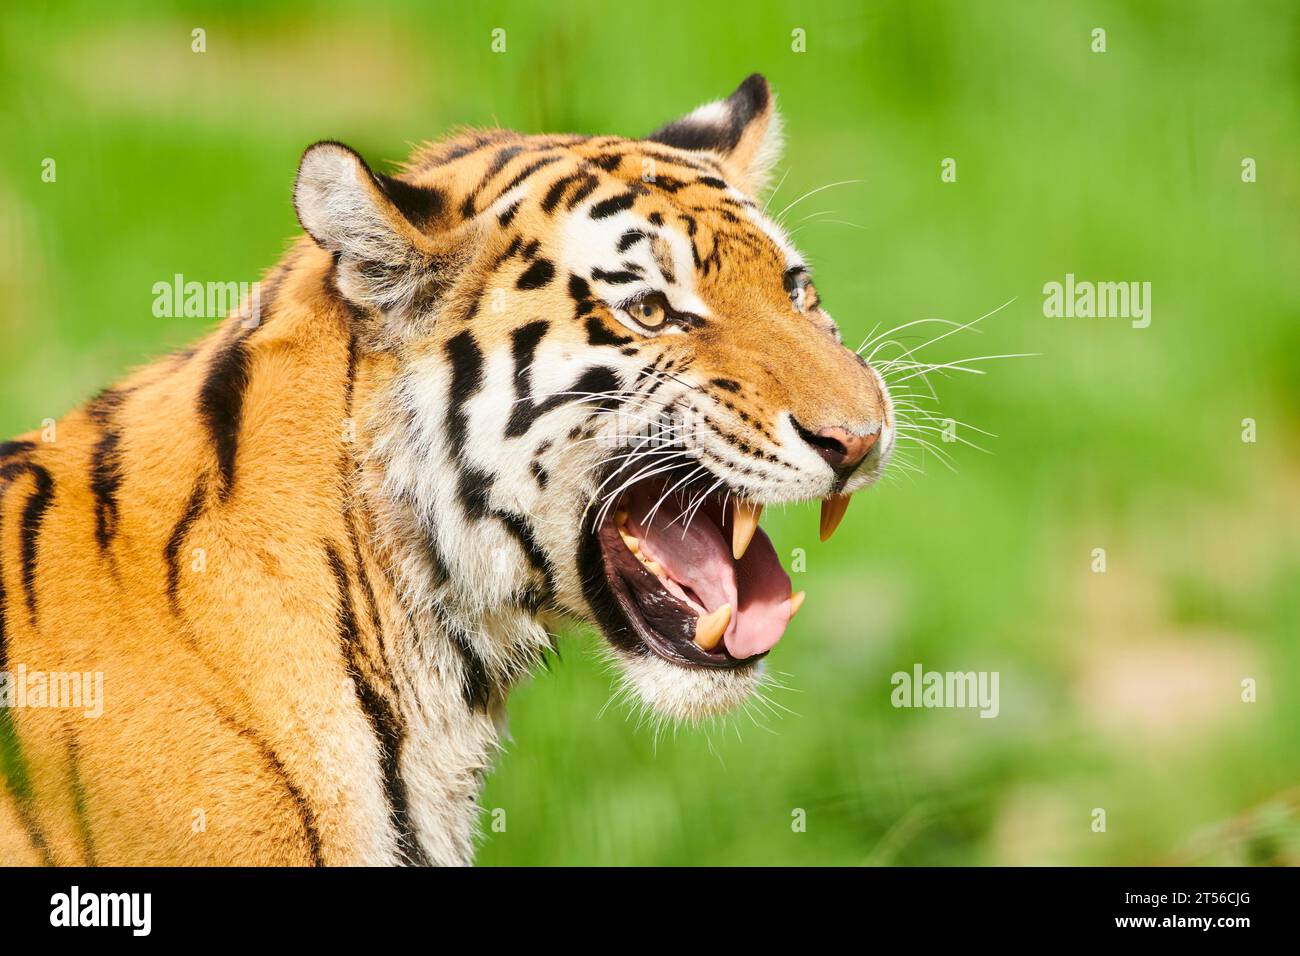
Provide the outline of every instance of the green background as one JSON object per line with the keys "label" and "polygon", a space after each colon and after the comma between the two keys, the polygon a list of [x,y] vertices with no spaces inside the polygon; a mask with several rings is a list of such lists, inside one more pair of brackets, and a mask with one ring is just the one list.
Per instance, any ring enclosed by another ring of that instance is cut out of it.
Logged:
{"label": "green background", "polygon": [[[751,70],[765,72],[779,96],[789,140],[774,210],[829,182],[860,180],[809,195],[784,216],[847,340],[921,318],[967,322],[1014,298],[981,326],[920,350],[927,361],[1030,351],[1039,357],[980,363],[990,374],[934,377],[938,411],[997,435],[958,430],[992,454],[949,443],[955,474],[912,442],[891,477],[856,499],[838,536],[820,545],[812,506],[771,509],[765,522],[788,564],[804,548],[807,605],[771,658],[771,703],[701,730],[657,729],[617,702],[591,633],[562,641],[562,660],[511,698],[511,739],[483,798],[505,830],[485,835],[483,864],[891,864],[1300,862],[1300,586],[1300,327],[1296,313],[1300,233],[1300,15],[1294,2],[567,3],[344,4],[6,4],[0,38],[0,435],[36,428],[152,356],[201,335],[204,321],[153,317],[151,285],[176,273],[202,281],[256,280],[296,232],[289,190],[302,147],[321,138],[344,139],[380,165],[458,124],[634,135],[729,91]],[[929,669],[999,671],[1001,714],[892,708],[890,674],[919,662]],[[1044,317],[1042,286],[1069,272],[1084,280],[1151,282],[1153,323]],[[206,29],[207,53],[190,52],[193,28]],[[941,326],[907,328],[909,349]],[[1242,158],[1256,160],[1258,182],[1242,182]],[[492,29],[506,29],[506,53],[491,52]],[[940,181],[943,158],[956,159],[957,181]],[[41,182],[44,158],[56,159],[57,182]],[[1106,53],[1091,52],[1096,27],[1106,29]],[[1245,418],[1255,419],[1258,441],[1241,441]],[[792,30],[805,30],[807,52],[792,51]],[[1245,678],[1256,680],[1257,701],[1241,701]],[[1106,573],[1092,571],[1095,548],[1106,549]],[[1106,810],[1106,832],[1093,832],[1094,807]]]}

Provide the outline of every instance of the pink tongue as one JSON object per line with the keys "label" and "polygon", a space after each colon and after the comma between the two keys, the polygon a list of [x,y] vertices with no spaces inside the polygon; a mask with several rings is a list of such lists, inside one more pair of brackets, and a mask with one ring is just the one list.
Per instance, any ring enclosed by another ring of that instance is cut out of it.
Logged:
{"label": "pink tongue", "polygon": [[631,529],[641,540],[645,555],[663,566],[673,592],[709,612],[729,602],[734,610],[723,639],[730,655],[741,660],[770,650],[782,636],[790,617],[791,583],[764,531],[757,530],[744,557],[738,563],[732,559],[729,541],[705,507],[697,511],[686,528],[678,517],[681,507],[670,500],[657,510],[648,527],[644,522],[658,495],[634,489],[629,509]]}
{"label": "pink tongue", "polygon": [[758,528],[743,558],[737,563],[739,588],[739,616],[733,616],[734,631],[730,630],[725,635],[726,648],[733,657],[742,659],[770,650],[782,636],[791,616],[791,583],[767,535]]}

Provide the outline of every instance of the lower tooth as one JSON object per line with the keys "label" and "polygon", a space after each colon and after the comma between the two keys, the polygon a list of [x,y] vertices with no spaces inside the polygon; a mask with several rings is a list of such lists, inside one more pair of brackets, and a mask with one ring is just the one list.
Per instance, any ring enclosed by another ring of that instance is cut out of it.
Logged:
{"label": "lower tooth", "polygon": [[710,651],[718,645],[728,625],[732,612],[732,605],[725,604],[712,612],[701,616],[697,621],[694,643],[703,650]]}

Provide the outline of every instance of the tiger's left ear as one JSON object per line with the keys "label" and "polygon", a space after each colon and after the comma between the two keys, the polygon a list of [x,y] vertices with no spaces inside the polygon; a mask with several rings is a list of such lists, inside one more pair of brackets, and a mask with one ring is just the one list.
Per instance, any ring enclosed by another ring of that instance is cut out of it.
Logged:
{"label": "tiger's left ear", "polygon": [[689,114],[662,127],[649,136],[649,140],[682,149],[708,151],[718,154],[743,189],[755,197],[768,185],[771,170],[780,157],[783,143],[781,118],[775,107],[774,97],[765,78],[757,73],[748,76],[728,98],[704,104]]}
{"label": "tiger's left ear", "polygon": [[375,173],[354,150],[340,143],[327,141],[310,146],[301,161],[294,189],[294,205],[303,228],[319,246],[335,255],[337,263],[336,284],[340,292],[355,304],[400,314],[426,303],[452,280],[457,247],[465,241],[464,230],[447,229],[444,195],[436,189],[415,186],[397,178]]}

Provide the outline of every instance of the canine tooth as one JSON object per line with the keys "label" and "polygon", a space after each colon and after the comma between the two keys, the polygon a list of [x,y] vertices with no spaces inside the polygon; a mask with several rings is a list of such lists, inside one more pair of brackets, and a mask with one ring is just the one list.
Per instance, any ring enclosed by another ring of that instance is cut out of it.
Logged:
{"label": "canine tooth", "polygon": [[790,618],[792,619],[799,610],[804,602],[806,595],[805,591],[800,591],[793,594],[790,599]]}
{"label": "canine tooth", "polygon": [[835,495],[823,500],[821,505],[820,524],[820,540],[825,541],[830,538],[840,523],[847,509],[850,499],[850,495]]}
{"label": "canine tooth", "polygon": [[616,525],[621,526],[626,524],[629,514],[627,510],[616,510],[614,513],[614,518]]}
{"label": "canine tooth", "polygon": [[736,498],[732,502],[732,512],[733,534],[732,548],[733,558],[738,561],[743,557],[755,533],[763,507],[761,504],[755,504]]}
{"label": "canine tooth", "polygon": [[640,554],[640,542],[638,538],[624,531],[620,527],[619,532],[626,547],[635,554]]}
{"label": "canine tooth", "polygon": [[725,632],[731,616],[732,608],[731,604],[724,604],[709,614],[703,615],[697,621],[694,643],[703,650],[709,651],[716,647]]}

